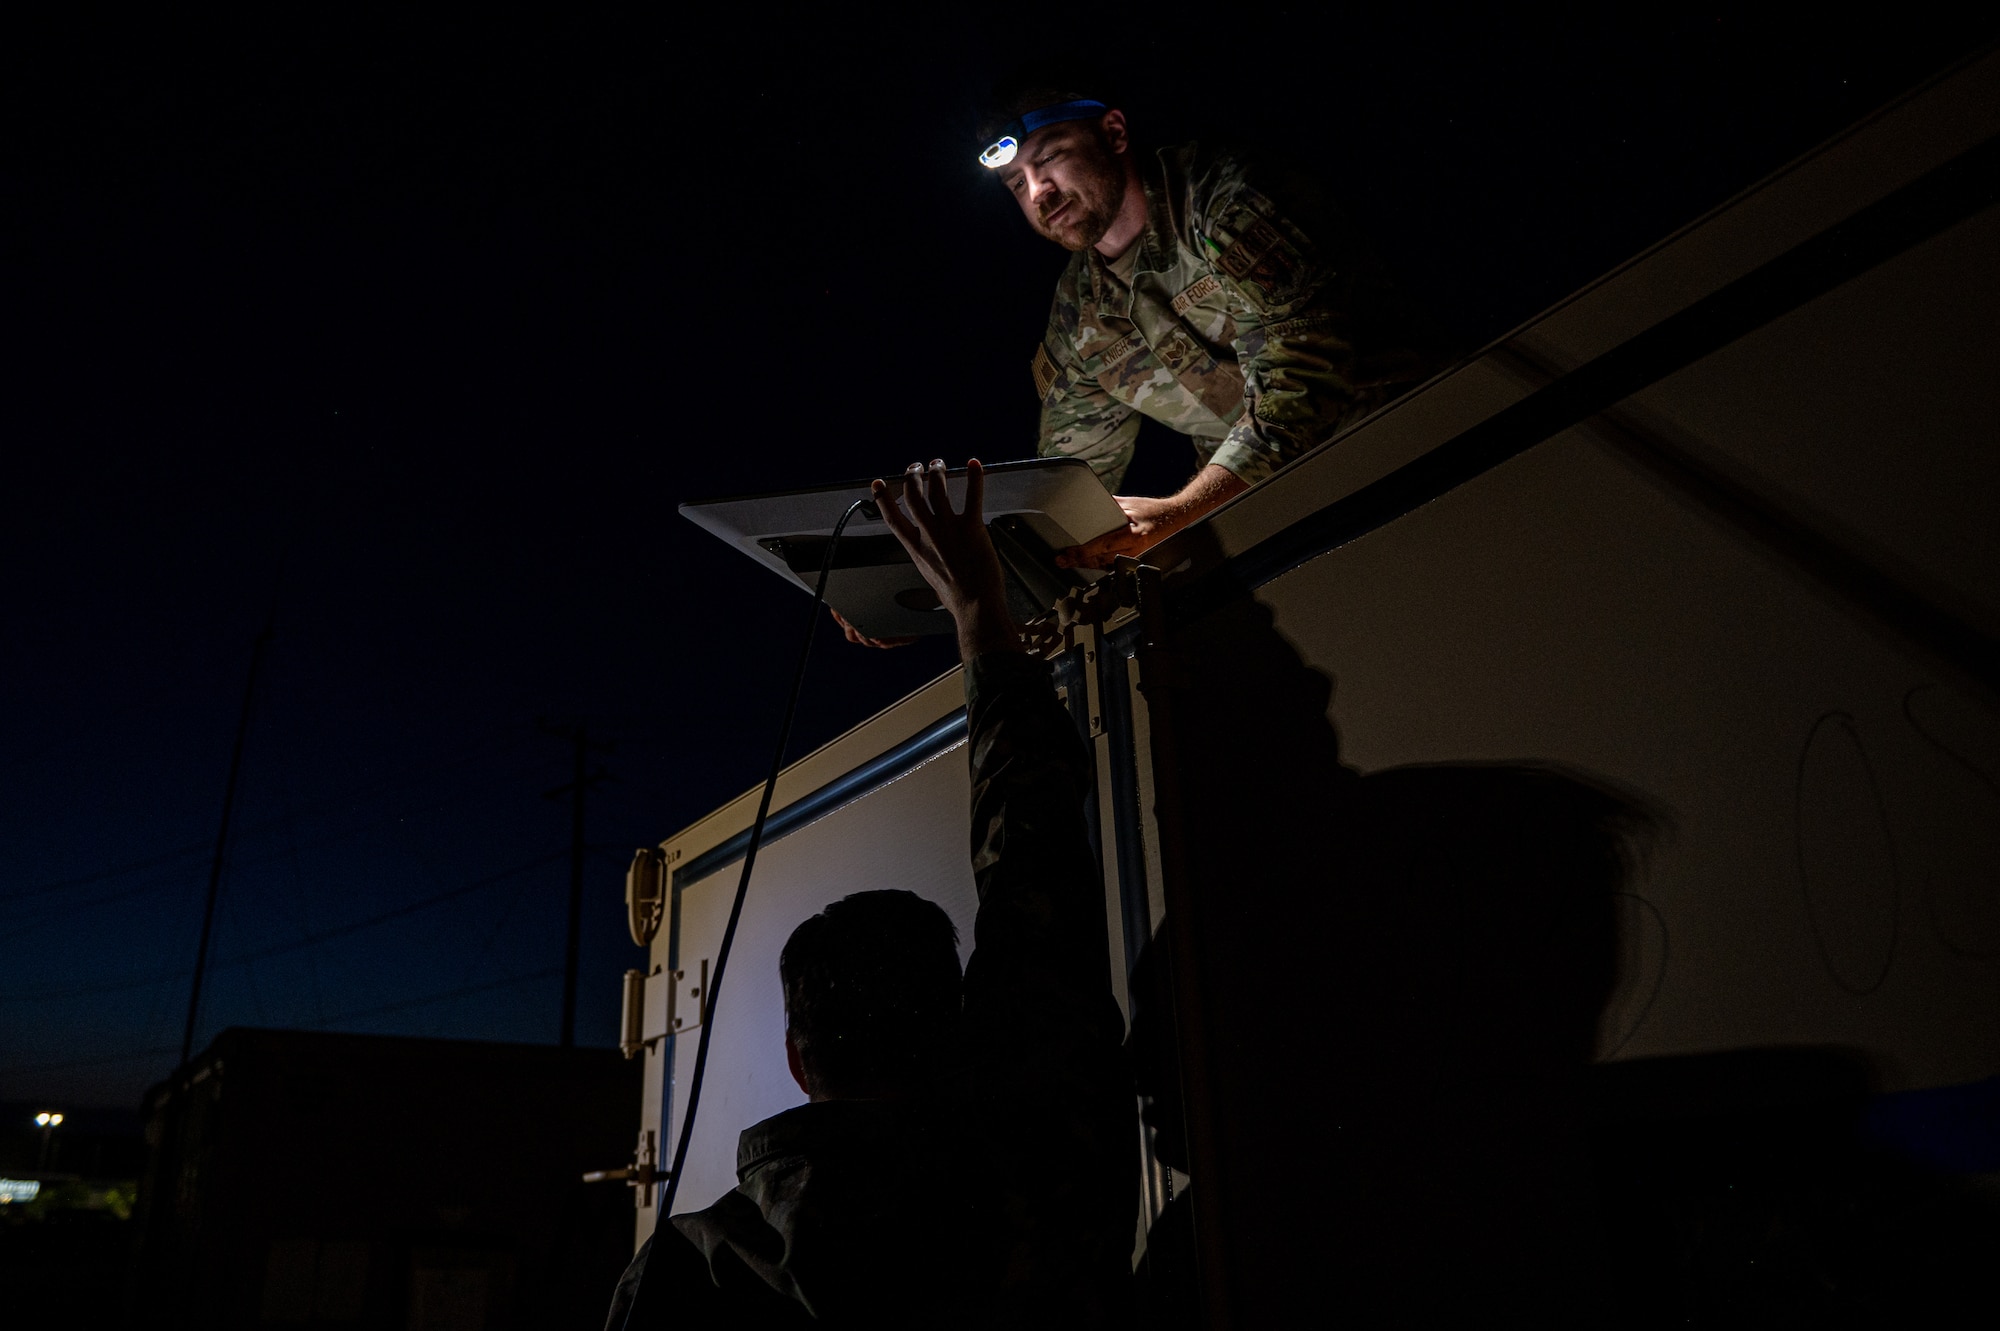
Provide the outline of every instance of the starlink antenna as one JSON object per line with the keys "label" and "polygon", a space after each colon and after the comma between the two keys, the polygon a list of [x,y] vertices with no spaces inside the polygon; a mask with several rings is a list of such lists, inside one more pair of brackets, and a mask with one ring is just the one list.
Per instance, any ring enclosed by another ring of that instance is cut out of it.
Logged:
{"label": "starlink antenna", "polygon": [[[871,481],[862,480],[808,489],[682,504],[681,514],[800,589],[811,592],[826,555],[832,516],[862,501],[832,558],[824,599],[863,634],[883,638],[951,632],[951,620],[868,498]],[[1048,610],[1060,596],[1102,574],[1055,567],[1055,554],[1125,524],[1123,512],[1084,462],[1069,457],[994,464],[986,467],[985,512],[1007,576],[1010,610],[1023,622]],[[948,471],[947,482],[954,503],[964,502],[965,471]],[[901,483],[901,474],[882,478],[893,486]]]}

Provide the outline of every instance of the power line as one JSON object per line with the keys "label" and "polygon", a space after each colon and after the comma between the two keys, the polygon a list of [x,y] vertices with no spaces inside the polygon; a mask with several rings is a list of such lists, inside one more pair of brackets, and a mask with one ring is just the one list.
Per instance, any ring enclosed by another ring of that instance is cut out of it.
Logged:
{"label": "power line", "polygon": [[[311,934],[313,921],[307,894],[302,883],[293,808],[290,753],[281,746],[274,754],[272,783],[278,795],[280,811],[278,824],[281,841],[278,854],[287,861],[287,872],[282,875],[290,893],[301,935]],[[308,949],[304,958],[315,1015],[325,1017],[324,996],[320,982],[318,954]]]}
{"label": "power line", "polygon": [[[369,782],[306,804],[301,809],[246,825],[241,834],[247,836],[265,832],[290,819],[316,817],[396,787],[441,774],[478,758],[493,747],[520,748],[532,737],[517,735],[501,739],[487,738],[439,762],[384,779]],[[74,876],[0,894],[0,904],[40,896],[192,858],[213,847],[208,841],[81,875]],[[310,849],[339,840],[392,818],[404,816],[430,804],[427,800],[422,806],[404,805],[305,848]],[[465,798],[480,797],[485,792],[467,792]],[[98,901],[121,899],[130,892],[102,899]],[[256,863],[272,857],[266,856],[245,863]]]}
{"label": "power line", "polygon": [[[474,977],[483,969],[492,950],[508,927],[519,915],[524,899],[536,884],[534,879],[524,877],[507,899],[505,906],[492,912],[493,918],[484,940],[462,971],[458,980],[459,985],[472,984]],[[436,1035],[435,1027],[426,1034]]]}
{"label": "power line", "polygon": [[[300,851],[313,852],[358,837],[384,823],[435,808],[444,808],[458,801],[486,798],[490,792],[467,790],[454,800],[399,807],[365,821],[300,845],[293,845],[241,859],[231,858],[230,871],[238,872],[275,861],[294,857]],[[99,907],[138,897],[156,889],[152,881],[81,901],[47,905],[16,916],[0,918],[14,937]],[[274,819],[254,826],[252,832],[274,826]]]}
{"label": "power line", "polygon": [[601,765],[594,774],[588,772],[588,754],[593,748],[609,752],[613,746],[601,743],[593,746],[588,738],[587,726],[581,722],[567,735],[551,729],[549,733],[570,740],[573,746],[573,774],[571,782],[544,792],[545,800],[568,794],[572,812],[571,878],[568,901],[564,977],[560,1023],[560,1043],[563,1048],[573,1048],[580,964],[580,946],[584,869],[587,846],[585,838],[585,815],[588,792],[610,776]]}
{"label": "power line", "polygon": [[[453,900],[504,881],[516,875],[564,859],[569,852],[559,851],[390,910],[301,938],[251,949],[215,963],[218,967],[238,965],[348,936]],[[190,977],[190,967],[177,970],[65,989],[0,993],[0,1002],[53,1001],[126,991]]]}
{"label": "power line", "polygon": [[530,981],[554,977],[562,973],[562,967],[552,966],[498,980],[458,988],[413,999],[403,1000],[348,1012],[313,1023],[310,1029],[317,1029],[340,1022],[398,1011],[522,984]]}
{"label": "power line", "polygon": [[16,1066],[0,1070],[0,1075],[9,1077],[128,1062],[177,1052],[177,1045],[161,1045],[110,1055],[97,1055],[48,1063]]}
{"label": "power line", "polygon": [[563,858],[565,852],[556,852],[509,869],[358,921],[282,943],[272,944],[237,955],[226,964],[240,964],[353,934],[399,918],[405,917],[497,884],[524,872],[547,865]]}
{"label": "power line", "polygon": [[0,903],[8,902],[51,893],[165,865],[193,857],[210,848],[207,843],[195,843],[172,851],[90,873],[1,894]]}

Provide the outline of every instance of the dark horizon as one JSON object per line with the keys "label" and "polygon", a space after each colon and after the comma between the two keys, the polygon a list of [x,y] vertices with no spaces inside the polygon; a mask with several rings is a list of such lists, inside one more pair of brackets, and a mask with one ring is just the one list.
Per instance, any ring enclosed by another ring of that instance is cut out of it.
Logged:
{"label": "dark horizon", "polygon": [[[252,715],[197,1049],[232,1024],[553,1043],[557,1035],[568,871],[570,746],[550,731],[586,723],[612,777],[591,795],[578,1043],[615,1043],[621,971],[638,963],[618,896],[625,861],[761,779],[807,602],[674,515],[678,502],[891,472],[915,457],[1014,459],[1032,451],[1035,404],[1026,368],[1063,255],[1032,236],[972,160],[977,96],[1008,61],[969,19],[875,33],[816,18],[755,34],[491,24],[479,30],[341,27],[22,34],[3,55],[14,136],[1,173],[13,342],[4,546],[10,623],[0,673],[10,682],[0,894],[0,1098],[129,1107],[176,1059],[201,905],[252,643],[269,616],[275,630]],[[1195,77],[1217,41],[1163,20],[1109,61],[1141,138],[1158,144],[1206,134],[1269,144],[1323,174],[1460,350],[1495,339],[1991,39],[1992,22],[1919,14],[1894,30],[1794,31],[1787,22],[1621,15],[1587,22],[1292,17],[1286,51],[1326,50],[1330,75]],[[822,622],[792,754],[804,754],[950,666],[948,641],[882,654],[848,647]],[[1186,446],[1149,428],[1133,488],[1166,489],[1188,468]]]}

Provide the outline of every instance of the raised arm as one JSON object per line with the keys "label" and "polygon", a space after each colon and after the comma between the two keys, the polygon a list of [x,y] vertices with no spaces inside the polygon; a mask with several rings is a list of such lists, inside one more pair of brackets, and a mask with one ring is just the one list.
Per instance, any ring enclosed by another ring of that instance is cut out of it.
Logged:
{"label": "raised arm", "polygon": [[1096,859],[1090,848],[1083,812],[1091,778],[1087,751],[1054,691],[1046,665],[1024,652],[1005,603],[1000,566],[983,521],[983,473],[977,461],[970,463],[964,512],[951,510],[942,462],[909,470],[897,496],[879,481],[875,493],[884,517],[955,620],[965,675],[972,770],[972,861],[980,902],[975,929],[975,951],[966,973],[967,1020],[1006,1023],[1055,1016],[1082,1018],[1096,1038],[1119,1039],[1117,1008],[1110,995],[1106,923]]}
{"label": "raised arm", "polygon": [[1139,1196],[1133,1087],[1122,1052],[1123,1020],[1111,989],[1103,895],[1083,816],[1090,780],[1089,756],[1041,661],[1023,652],[1002,598],[999,564],[983,522],[983,473],[971,462],[964,511],[951,512],[942,462],[905,475],[900,506],[884,486],[875,491],[881,511],[956,620],[965,671],[972,771],[972,860],[979,896],[974,950],[965,971],[960,1068],[969,1121],[982,1124],[990,1173],[980,1184],[985,1241],[1005,1259],[1006,1274],[980,1311],[982,1324],[1120,1326]]}

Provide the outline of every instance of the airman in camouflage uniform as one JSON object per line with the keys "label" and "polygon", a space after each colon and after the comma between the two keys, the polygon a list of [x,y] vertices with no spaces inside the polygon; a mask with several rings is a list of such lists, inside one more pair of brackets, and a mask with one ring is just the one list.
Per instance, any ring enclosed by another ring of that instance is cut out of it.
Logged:
{"label": "airman in camouflage uniform", "polygon": [[1280,469],[1428,373],[1435,366],[1387,278],[1347,222],[1302,178],[1256,165],[1244,154],[1195,143],[1142,155],[1130,136],[1122,110],[1046,83],[1001,98],[980,159],[1010,192],[1034,231],[1072,251],[1032,370],[1042,405],[1039,453],[1083,459],[1115,494],[1129,466],[1143,415],[1191,437],[1204,465],[1179,493],[1161,498],[1116,495],[1128,523],[1057,557],[1060,564],[1106,567],[1118,554],[1137,553]]}
{"label": "airman in camouflage uniform", "polygon": [[[1204,466],[1180,493],[1166,498],[1116,496],[1128,524],[1057,556],[1060,564],[1108,568],[1118,554],[1136,554],[1312,449],[1430,373],[1439,363],[1382,269],[1351,226],[1308,179],[1259,166],[1242,153],[1192,143],[1141,158],[1127,132],[1122,110],[1046,85],[1018,89],[992,115],[979,161],[994,171],[1036,231],[1072,251],[1031,369],[1042,404],[1038,454],[1080,458],[1115,495],[1132,461],[1142,415],[1189,436]],[[833,613],[851,643],[890,647],[906,640],[870,639]]]}
{"label": "airman in camouflage uniform", "polygon": [[1140,167],[1147,217],[1125,280],[1094,246],[1076,251],[1058,284],[1045,337],[1033,358],[1034,382],[1042,400],[1039,455],[1080,457],[1114,491],[1130,465],[1142,414],[1192,438],[1198,454],[1250,485],[1262,480],[1429,373],[1433,359],[1419,351],[1389,280],[1347,223],[1303,180],[1261,176],[1244,155],[1191,144],[1159,151]]}

